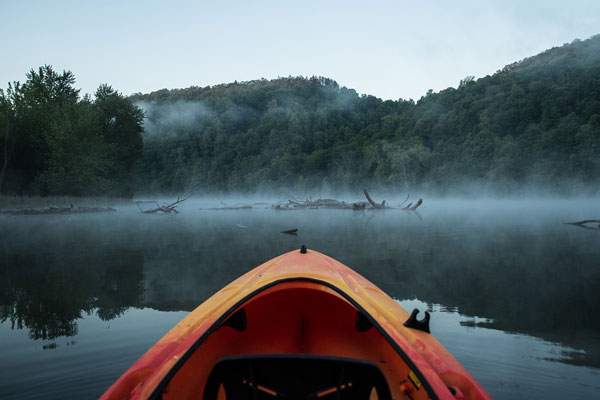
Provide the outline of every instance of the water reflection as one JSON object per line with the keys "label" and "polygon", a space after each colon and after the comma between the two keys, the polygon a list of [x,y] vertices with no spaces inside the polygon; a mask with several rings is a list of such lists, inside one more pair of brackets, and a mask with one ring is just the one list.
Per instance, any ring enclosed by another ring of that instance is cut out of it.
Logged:
{"label": "water reflection", "polygon": [[428,304],[415,300],[399,302],[404,308],[417,307],[421,309],[428,308],[432,316],[431,330],[452,354],[460,354],[461,362],[496,399],[532,398],[549,399],[558,399],[571,398],[576,399],[597,398],[600,391],[597,369],[565,364],[574,354],[583,351],[520,333],[509,333],[494,329],[490,329],[479,324],[489,322],[484,319],[463,315],[456,311],[449,310],[440,305]]}
{"label": "water reflection", "polygon": [[[49,232],[44,241],[31,243],[16,241],[7,238],[3,240],[2,267],[0,271],[0,322],[10,322],[12,329],[27,329],[31,339],[52,340],[63,336],[69,337],[78,334],[77,321],[82,318],[82,314],[96,314],[103,320],[109,320],[119,316],[130,307],[139,307],[143,298],[144,257],[141,251],[97,240],[94,234],[71,236],[69,231],[66,237]],[[49,350],[54,345],[46,345]]]}
{"label": "water reflection", "polygon": [[[355,269],[393,296],[402,299],[419,299],[429,304],[440,304],[450,310],[460,310],[463,327],[486,328],[523,334],[563,345],[566,352],[545,359],[576,365],[600,367],[600,319],[594,317],[596,305],[600,303],[600,272],[597,267],[600,253],[595,233],[560,224],[564,220],[577,219],[578,215],[557,215],[555,210],[513,208],[506,210],[451,209],[440,207],[422,211],[420,216],[400,211],[358,212],[317,210],[278,212],[267,210],[212,212],[189,208],[174,216],[141,215],[134,209],[121,209],[118,213],[100,217],[80,216],[2,217],[0,224],[0,320],[15,329],[27,329],[32,340],[76,336],[81,316],[93,314],[106,321],[122,315],[126,309],[148,307],[158,310],[191,310],[216,291],[241,274],[274,256],[304,244],[328,254]],[[298,229],[298,236],[279,234],[286,229]]]}

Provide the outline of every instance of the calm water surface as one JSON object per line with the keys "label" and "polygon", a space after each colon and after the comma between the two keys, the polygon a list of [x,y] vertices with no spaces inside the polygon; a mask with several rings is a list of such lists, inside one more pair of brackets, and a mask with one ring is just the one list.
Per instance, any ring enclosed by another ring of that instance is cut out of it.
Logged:
{"label": "calm water surface", "polygon": [[[142,215],[135,206],[120,207],[117,212],[98,215],[44,216],[0,216],[0,399],[89,399],[99,397],[131,364],[188,312],[236,277],[267,260],[303,244],[338,259],[374,282],[409,310],[415,307],[432,312],[431,331],[496,399],[600,398],[600,231],[561,224],[567,221],[600,218],[599,201],[564,201],[426,202],[416,214],[398,210],[355,212],[340,210],[277,211],[262,209],[239,211],[206,211],[207,204],[185,202],[177,215]],[[283,235],[278,232],[298,227],[298,236]]]}

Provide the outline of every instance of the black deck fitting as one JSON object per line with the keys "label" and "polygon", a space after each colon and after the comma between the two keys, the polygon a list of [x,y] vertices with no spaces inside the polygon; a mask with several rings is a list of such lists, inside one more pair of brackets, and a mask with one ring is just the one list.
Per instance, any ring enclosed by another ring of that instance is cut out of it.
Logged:
{"label": "black deck fitting", "polygon": [[356,313],[355,322],[355,329],[359,332],[365,332],[372,328],[374,326],[370,319],[363,314],[363,313],[359,311]]}
{"label": "black deck fitting", "polygon": [[247,318],[245,310],[242,308],[229,317],[223,324],[223,326],[228,326],[239,332],[241,332],[245,330],[247,326]]}
{"label": "black deck fitting", "polygon": [[305,254],[307,253],[307,249],[305,245],[302,245],[300,251],[300,253]]}
{"label": "black deck fitting", "polygon": [[429,323],[430,319],[430,315],[429,312],[425,311],[425,317],[421,321],[416,318],[419,311],[416,307],[412,312],[410,317],[404,324],[406,327],[430,333]]}

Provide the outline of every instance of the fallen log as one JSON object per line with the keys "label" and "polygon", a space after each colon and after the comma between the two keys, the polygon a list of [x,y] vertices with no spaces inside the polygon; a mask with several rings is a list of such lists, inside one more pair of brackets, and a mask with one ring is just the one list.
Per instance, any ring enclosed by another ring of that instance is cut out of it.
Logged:
{"label": "fallen log", "polygon": [[279,202],[272,205],[271,208],[278,210],[288,210],[311,209],[352,209],[354,204],[349,204],[342,201],[331,199],[318,199],[313,201],[307,200],[303,202],[289,199],[286,203]]}
{"label": "fallen log", "polygon": [[366,206],[366,203],[364,202],[355,202],[357,203],[352,203],[352,209],[355,210],[359,211],[361,210],[365,210]]}
{"label": "fallen log", "polygon": [[215,208],[210,208],[207,210],[241,210],[250,209],[254,208],[250,205],[239,205],[241,206],[236,206]]}
{"label": "fallen log", "polygon": [[212,211],[221,210],[243,210],[259,208],[259,206],[271,206],[271,209],[275,207],[269,203],[260,202],[248,204],[236,204],[232,206],[227,206],[222,200],[221,203],[224,207],[202,208],[199,210],[208,210]]}

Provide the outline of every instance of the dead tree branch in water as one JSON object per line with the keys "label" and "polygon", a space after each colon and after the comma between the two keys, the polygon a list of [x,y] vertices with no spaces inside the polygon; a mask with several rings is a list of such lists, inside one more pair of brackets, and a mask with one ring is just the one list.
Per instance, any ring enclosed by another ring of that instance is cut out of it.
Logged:
{"label": "dead tree branch in water", "polygon": [[[593,219],[591,220],[585,220],[573,222],[567,222],[563,224],[567,224],[577,226],[585,229],[596,230],[600,230],[600,220]],[[589,224],[593,224],[591,223],[595,223],[599,224],[599,225],[595,227],[586,225]]]}
{"label": "dead tree branch in water", "polygon": [[409,211],[416,211],[417,208],[422,205],[423,201],[420,197],[417,202],[413,205],[413,203],[412,202],[403,208],[402,209],[402,210]]}
{"label": "dead tree branch in water", "polygon": [[415,211],[423,202],[423,201],[420,197],[417,202],[411,207],[408,209],[411,211]]}
{"label": "dead tree branch in water", "polygon": [[[160,206],[157,202],[157,207],[153,209],[147,210],[143,210],[142,213],[148,214],[160,212],[165,213],[178,213],[180,212],[176,210],[177,205],[184,201],[188,199],[191,195],[190,195],[185,198],[181,199],[178,197],[177,201],[168,205]],[[139,207],[141,211],[141,208],[138,203],[138,207]]]}
{"label": "dead tree branch in water", "polygon": [[407,196],[405,200],[398,205],[398,208],[402,207],[408,200],[410,196],[410,194],[407,194]]}
{"label": "dead tree branch in water", "polygon": [[390,208],[385,205],[386,201],[387,200],[383,200],[381,204],[378,204],[373,201],[366,189],[363,189],[363,192],[368,201],[374,209],[379,209]]}

